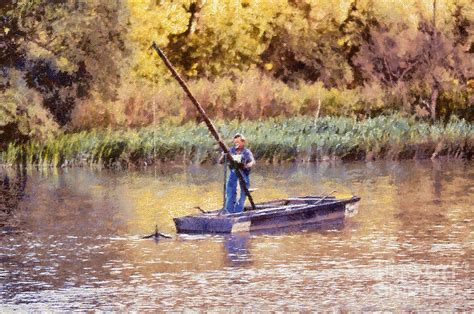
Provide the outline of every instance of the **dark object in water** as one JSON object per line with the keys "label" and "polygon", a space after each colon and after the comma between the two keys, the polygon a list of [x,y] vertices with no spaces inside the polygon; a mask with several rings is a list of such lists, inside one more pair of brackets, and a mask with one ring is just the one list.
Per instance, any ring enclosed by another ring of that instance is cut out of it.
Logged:
{"label": "dark object in water", "polygon": [[173,219],[178,233],[223,233],[242,232],[268,230],[293,226],[312,225],[323,225],[341,222],[347,214],[351,214],[355,212],[360,197],[355,196],[345,199],[337,199],[332,196],[305,196],[285,199],[256,204],[256,211],[246,207],[244,212],[231,214],[224,214],[219,210],[212,211],[195,215],[191,215],[175,218]]}
{"label": "dark object in water", "polygon": [[161,238],[173,238],[170,236],[159,232],[158,229],[157,224],[155,227],[155,233],[152,234],[147,236],[145,236],[141,239],[145,239],[154,238],[155,240],[159,240]]}

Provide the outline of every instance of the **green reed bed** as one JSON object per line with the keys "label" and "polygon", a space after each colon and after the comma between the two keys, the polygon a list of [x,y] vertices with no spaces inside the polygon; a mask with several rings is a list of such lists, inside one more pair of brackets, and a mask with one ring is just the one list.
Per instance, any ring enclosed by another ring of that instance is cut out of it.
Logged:
{"label": "green reed bed", "polygon": [[[453,119],[445,124],[432,124],[398,116],[382,116],[361,121],[349,118],[335,117],[328,117],[316,119],[304,116],[287,119],[271,119],[260,121],[236,122],[220,122],[216,124],[224,138],[229,139],[237,132],[244,133],[254,154],[258,160],[271,162],[290,161],[317,161],[333,159],[358,160],[446,157],[472,159],[474,147],[474,125],[461,119]],[[117,165],[126,166],[151,164],[157,162],[181,162],[186,163],[215,162],[219,155],[219,149],[203,124],[188,123],[180,126],[165,124],[136,129],[120,130],[94,130],[62,135],[52,140],[43,142],[34,140],[22,145],[10,145],[6,151],[0,153],[0,160],[4,163],[13,164],[20,161],[43,166],[100,165],[108,167]]]}

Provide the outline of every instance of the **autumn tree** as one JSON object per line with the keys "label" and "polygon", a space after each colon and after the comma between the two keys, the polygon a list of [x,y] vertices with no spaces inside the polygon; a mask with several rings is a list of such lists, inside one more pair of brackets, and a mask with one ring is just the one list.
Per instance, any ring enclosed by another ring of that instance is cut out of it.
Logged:
{"label": "autumn tree", "polygon": [[39,124],[45,124],[48,119],[62,127],[70,121],[72,111],[78,100],[88,97],[95,90],[105,99],[114,97],[115,89],[120,81],[120,66],[125,48],[123,39],[125,20],[122,3],[71,1],[45,1],[19,0],[17,1],[2,1],[0,8],[2,15],[0,29],[1,44],[0,63],[2,74],[0,85],[0,91],[3,102],[0,106],[0,127],[13,127],[20,122],[14,118],[23,116],[25,121],[32,122],[19,133],[30,136],[31,124],[36,119],[40,119]]}
{"label": "autumn tree", "polygon": [[[439,111],[438,102],[441,94],[462,89],[465,91],[468,80],[473,74],[473,63],[466,49],[467,35],[463,30],[464,39],[454,36],[454,32],[447,27],[451,21],[447,21],[443,29],[450,31],[442,32],[436,24],[436,0],[433,0],[432,19],[422,16],[415,25],[411,25],[405,21],[381,22],[378,26],[371,29],[369,40],[360,47],[360,51],[354,56],[353,63],[362,70],[366,82],[378,81],[399,101],[404,105],[411,108],[417,106],[422,114],[424,110],[434,121]],[[458,15],[463,13],[459,5],[454,8]],[[459,24],[454,23],[449,26],[459,29]]]}
{"label": "autumn tree", "polygon": [[274,29],[270,44],[262,54],[263,63],[269,65],[274,76],[286,82],[301,80],[309,82],[322,81],[329,87],[342,87],[353,82],[353,73],[349,63],[343,55],[341,30],[342,24],[347,18],[347,13],[351,5],[351,1],[290,1],[283,11],[279,13],[277,18],[273,22]]}
{"label": "autumn tree", "polygon": [[175,1],[143,1],[129,0],[129,4],[132,27],[130,38],[137,46],[136,52],[135,75],[153,80],[163,75],[165,69],[149,48],[152,41],[156,41],[159,46],[165,49],[171,61],[188,77],[211,77],[221,75],[230,74],[234,71],[246,70],[251,66],[260,63],[260,55],[266,48],[273,33],[273,21],[279,12],[283,11],[286,1],[282,0],[272,1],[237,1],[229,0],[207,1],[198,0],[194,1],[185,0]]}

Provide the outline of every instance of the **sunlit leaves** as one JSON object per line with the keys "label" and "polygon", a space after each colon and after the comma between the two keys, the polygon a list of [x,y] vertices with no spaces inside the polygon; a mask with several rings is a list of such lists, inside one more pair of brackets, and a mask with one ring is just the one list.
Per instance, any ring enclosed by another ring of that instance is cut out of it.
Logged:
{"label": "sunlit leaves", "polygon": [[131,28],[129,32],[129,38],[137,45],[132,59],[134,64],[133,68],[136,75],[147,78],[151,80],[155,80],[164,73],[163,68],[160,72],[159,62],[150,48],[152,42],[155,41],[158,46],[164,47],[169,44],[168,36],[185,32],[189,16],[184,7],[189,1],[164,1],[162,5],[157,5],[157,2],[153,0],[129,0],[128,4]]}
{"label": "sunlit leaves", "polygon": [[158,4],[154,1],[131,1],[129,4],[132,28],[131,33],[131,39],[138,44],[141,50],[136,52],[136,63],[135,70],[137,75],[155,79],[162,73],[159,62],[154,57],[151,61],[145,60],[152,55],[147,49],[153,39],[160,46],[168,51],[170,57],[176,65],[181,67],[188,76],[208,76],[229,73],[236,69],[246,69],[252,64],[260,63],[259,55],[265,50],[272,32],[271,23],[275,17],[283,8],[285,1],[250,1],[246,2],[226,0],[214,1],[162,1]]}

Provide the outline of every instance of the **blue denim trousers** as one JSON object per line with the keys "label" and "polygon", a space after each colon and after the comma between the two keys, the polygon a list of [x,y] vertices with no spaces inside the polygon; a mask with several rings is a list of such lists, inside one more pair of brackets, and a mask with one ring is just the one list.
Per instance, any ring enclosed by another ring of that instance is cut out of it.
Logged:
{"label": "blue denim trousers", "polygon": [[[246,195],[242,187],[240,185],[240,197],[237,201],[237,184],[240,183],[235,169],[232,169],[228,178],[226,186],[226,193],[225,210],[229,213],[237,213],[243,211],[246,197]],[[246,175],[242,170],[241,172],[245,182],[248,189],[250,188],[250,184],[249,175]]]}

